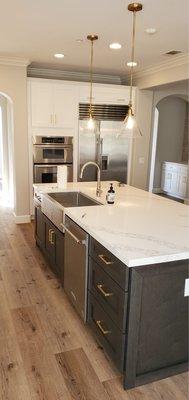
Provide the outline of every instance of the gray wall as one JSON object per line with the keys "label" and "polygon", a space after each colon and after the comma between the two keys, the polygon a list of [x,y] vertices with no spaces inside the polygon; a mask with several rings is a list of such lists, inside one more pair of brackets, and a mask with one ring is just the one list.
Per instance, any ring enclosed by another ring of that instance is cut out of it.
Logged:
{"label": "gray wall", "polygon": [[186,101],[178,97],[171,96],[163,99],[157,104],[157,106],[159,113],[159,120],[157,141],[156,156],[155,168],[154,177],[154,188],[160,188],[161,180],[161,172],[162,162],[165,161],[179,162],[182,161],[183,151],[183,145],[185,126],[187,105]]}

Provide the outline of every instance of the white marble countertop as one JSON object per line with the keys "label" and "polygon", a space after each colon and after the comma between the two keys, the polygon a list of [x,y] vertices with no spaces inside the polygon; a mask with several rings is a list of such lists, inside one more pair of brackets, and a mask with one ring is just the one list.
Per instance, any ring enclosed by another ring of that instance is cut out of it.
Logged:
{"label": "white marble countertop", "polygon": [[185,259],[189,259],[189,207],[185,205],[127,185],[123,187],[118,187],[117,183],[114,183],[116,194],[116,200],[114,205],[110,205],[106,204],[105,196],[109,187],[109,182],[102,182],[103,195],[100,199],[96,197],[96,182],[84,182],[82,183],[68,183],[66,189],[57,188],[57,184],[37,184],[33,187],[41,193],[79,190],[91,197],[101,201],[104,205],[85,207],[81,207],[65,208],[65,214],[67,215],[129,267],[132,267]]}

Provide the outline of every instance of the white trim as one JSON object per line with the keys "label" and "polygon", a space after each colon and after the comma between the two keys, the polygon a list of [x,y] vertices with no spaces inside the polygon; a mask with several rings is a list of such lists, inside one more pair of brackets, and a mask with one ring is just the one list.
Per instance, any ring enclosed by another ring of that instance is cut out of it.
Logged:
{"label": "white trim", "polygon": [[153,192],[154,175],[155,171],[156,155],[157,140],[158,132],[159,113],[159,111],[156,106],[154,113],[154,119],[153,128],[152,139],[151,156],[150,169],[149,188],[149,192]]}
{"label": "white trim", "polygon": [[160,193],[164,193],[164,191],[160,188],[153,188],[152,193],[156,194]]}
{"label": "white trim", "polygon": [[30,215],[19,215],[19,216],[14,213],[16,212],[13,212],[14,217],[15,221],[16,224],[29,223],[31,222],[31,218]]}
{"label": "white trim", "polygon": [[29,59],[25,59],[16,57],[8,57],[0,56],[0,65],[10,65],[15,66],[26,67],[30,64],[30,60]]}
{"label": "white trim", "polygon": [[[90,74],[87,72],[70,71],[53,69],[42,67],[35,67],[29,66],[27,72],[28,77],[50,79],[60,80],[71,81],[87,82],[87,84],[90,80]],[[122,78],[118,75],[93,74],[93,82],[100,83],[109,84],[120,85],[122,84],[121,79]]]}
{"label": "white trim", "polygon": [[[189,53],[185,53],[187,54],[183,54],[175,56],[174,57],[176,58],[171,58],[168,60],[148,67],[143,69],[143,70],[136,72],[133,74],[133,78],[136,79],[146,76],[166,70],[176,67],[189,64]],[[170,56],[165,56],[168,57],[172,57]]]}

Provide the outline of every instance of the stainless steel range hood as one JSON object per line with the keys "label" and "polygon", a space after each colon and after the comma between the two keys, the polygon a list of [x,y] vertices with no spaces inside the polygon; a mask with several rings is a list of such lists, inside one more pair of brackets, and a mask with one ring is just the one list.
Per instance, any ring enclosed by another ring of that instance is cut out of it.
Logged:
{"label": "stainless steel range hood", "polygon": [[[93,104],[92,107],[92,113],[94,117],[96,120],[107,121],[123,121],[127,113],[129,108],[128,105],[99,104]],[[84,120],[88,118],[89,116],[89,104],[85,103],[80,103],[79,106],[79,118],[80,120]]]}

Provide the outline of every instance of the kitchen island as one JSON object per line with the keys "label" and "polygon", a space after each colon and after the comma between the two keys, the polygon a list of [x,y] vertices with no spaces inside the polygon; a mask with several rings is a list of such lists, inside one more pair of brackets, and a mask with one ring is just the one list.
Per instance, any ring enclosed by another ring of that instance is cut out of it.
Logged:
{"label": "kitchen island", "polygon": [[[81,228],[90,235],[88,295],[88,316],[87,321],[99,341],[124,375],[124,387],[129,388],[186,370],[187,354],[187,272],[189,253],[189,229],[188,225],[189,211],[187,206],[175,202],[129,186],[120,187],[115,182],[116,200],[114,205],[106,205],[105,196],[109,186],[109,182],[102,182],[103,193],[100,199],[95,197],[96,183],[69,183],[64,191],[74,191],[78,190],[103,204],[98,206],[65,208],[63,213]],[[63,191],[55,185],[44,185],[33,186],[38,193]]]}

